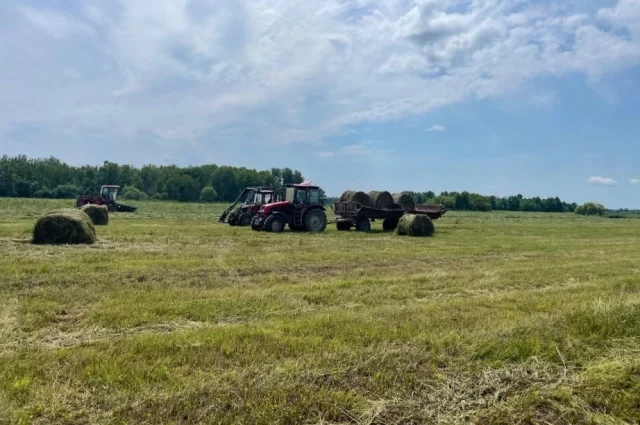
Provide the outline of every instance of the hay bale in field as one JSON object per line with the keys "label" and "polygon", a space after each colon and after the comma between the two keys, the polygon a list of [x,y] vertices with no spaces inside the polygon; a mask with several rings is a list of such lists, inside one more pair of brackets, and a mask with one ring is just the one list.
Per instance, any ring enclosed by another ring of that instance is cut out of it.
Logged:
{"label": "hay bale in field", "polygon": [[411,209],[415,208],[415,201],[411,195],[408,193],[404,192],[402,193],[397,193],[392,195],[394,203],[402,205],[409,209]]}
{"label": "hay bale in field", "polygon": [[373,207],[372,199],[366,193],[359,191],[345,191],[340,198],[340,201],[345,202],[357,202],[363,206]]}
{"label": "hay bale in field", "polygon": [[432,236],[435,232],[435,228],[431,220],[428,216],[424,215],[405,214],[401,218],[398,224],[396,231],[398,235],[415,236]]}
{"label": "hay bale in field", "polygon": [[390,193],[386,191],[373,191],[368,193],[369,198],[370,197],[374,207],[380,209],[387,209],[391,208],[394,203],[394,199]]}
{"label": "hay bale in field", "polygon": [[107,206],[101,205],[88,204],[81,207],[81,211],[88,215],[94,225],[107,225],[109,221],[109,214]]}
{"label": "hay bale in field", "polygon": [[65,209],[51,212],[39,218],[36,222],[33,231],[33,237],[32,242],[36,244],[93,244],[96,240],[96,235],[94,226],[89,216],[82,211],[75,209]]}

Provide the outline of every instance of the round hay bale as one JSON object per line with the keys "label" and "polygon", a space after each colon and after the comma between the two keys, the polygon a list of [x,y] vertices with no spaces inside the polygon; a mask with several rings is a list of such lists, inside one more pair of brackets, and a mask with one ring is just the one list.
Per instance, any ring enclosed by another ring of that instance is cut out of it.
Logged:
{"label": "round hay bale", "polygon": [[95,229],[88,215],[81,211],[76,209],[65,209],[51,212],[39,218],[36,222],[33,231],[33,237],[32,242],[36,244],[93,244],[96,240]]}
{"label": "round hay bale", "polygon": [[81,207],[81,211],[88,215],[94,225],[107,225],[109,221],[109,214],[107,206],[101,205],[88,204]]}
{"label": "round hay bale", "polygon": [[373,191],[368,193],[369,198],[370,197],[374,207],[380,209],[391,209],[394,203],[394,200],[392,196],[389,192],[385,191]]}
{"label": "round hay bale", "polygon": [[409,209],[411,209],[415,208],[415,201],[411,195],[408,193],[404,192],[402,193],[397,193],[392,195],[394,203],[399,204]]}
{"label": "round hay bale", "polygon": [[357,202],[363,206],[372,207],[373,205],[371,198],[365,193],[360,191],[345,191],[340,198],[340,201],[345,202]]}
{"label": "round hay bale", "polygon": [[398,235],[415,236],[420,236],[425,237],[432,236],[435,232],[435,228],[431,220],[428,216],[424,215],[405,214],[401,218],[398,224],[396,231]]}

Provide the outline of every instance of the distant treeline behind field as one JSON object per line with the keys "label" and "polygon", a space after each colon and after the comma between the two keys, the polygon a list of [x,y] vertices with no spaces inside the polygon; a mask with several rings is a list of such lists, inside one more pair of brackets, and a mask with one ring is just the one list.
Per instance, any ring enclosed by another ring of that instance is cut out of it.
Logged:
{"label": "distant treeline behind field", "polygon": [[0,197],[73,198],[79,195],[98,194],[101,185],[110,184],[122,186],[121,197],[131,199],[152,199],[191,202],[199,201],[204,188],[209,187],[213,188],[213,194],[207,189],[207,201],[231,202],[236,199],[242,189],[249,186],[268,186],[281,188],[285,183],[298,183],[304,181],[300,171],[287,168],[259,171],[242,167],[220,166],[213,164],[181,168],[174,165],[160,166],[148,165],[138,168],[128,165],[120,165],[109,161],[100,166],[71,166],[53,157],[45,159],[30,159],[25,156],[9,157],[5,155],[0,160]]}
{"label": "distant treeline behind field", "polygon": [[[5,155],[0,160],[0,197],[73,198],[82,194],[97,194],[102,184],[115,184],[123,187],[121,194],[122,198],[172,200],[187,202],[204,201],[232,202],[243,188],[250,186],[272,186],[280,189],[285,183],[298,183],[303,181],[302,172],[288,168],[259,171],[242,167],[220,166],[214,164],[188,167],[146,165],[140,168],[108,162],[98,166],[71,166],[55,158],[33,159],[24,156],[10,157]],[[521,195],[505,197],[487,196],[466,192],[443,192],[438,195],[431,191],[411,192],[417,203],[439,203],[451,210],[489,211],[494,210],[554,212],[573,212],[578,204],[565,202],[557,198],[525,198]]]}

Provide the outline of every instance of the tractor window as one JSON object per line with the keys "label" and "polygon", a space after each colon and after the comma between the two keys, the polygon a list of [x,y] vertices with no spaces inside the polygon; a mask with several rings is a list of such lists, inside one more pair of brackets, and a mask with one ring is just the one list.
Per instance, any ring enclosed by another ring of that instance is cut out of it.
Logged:
{"label": "tractor window", "polygon": [[317,189],[310,189],[309,194],[310,197],[309,200],[310,203],[319,203],[320,201],[320,197],[319,190]]}
{"label": "tractor window", "polygon": [[268,204],[272,202],[272,195],[271,193],[267,193],[265,194],[264,195],[264,204]]}
{"label": "tractor window", "polygon": [[307,195],[307,194],[306,190],[297,190],[296,193],[296,201],[299,202],[304,203],[306,199]]}
{"label": "tractor window", "polygon": [[285,198],[286,201],[293,202],[294,200],[295,192],[295,188],[291,187],[287,187],[286,189]]}

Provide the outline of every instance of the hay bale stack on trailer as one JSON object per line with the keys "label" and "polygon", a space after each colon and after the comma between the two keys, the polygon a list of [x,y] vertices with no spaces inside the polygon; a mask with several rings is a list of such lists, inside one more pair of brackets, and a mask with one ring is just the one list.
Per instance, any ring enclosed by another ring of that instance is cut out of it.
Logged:
{"label": "hay bale stack on trailer", "polygon": [[372,207],[373,203],[369,195],[361,191],[357,191],[347,190],[341,195],[340,200],[342,202],[358,202],[361,206]]}
{"label": "hay bale stack on trailer", "polygon": [[[425,216],[430,221],[439,218],[446,213],[446,209],[441,205],[416,205],[412,195],[405,193],[391,195],[387,192],[371,192],[367,197],[372,199],[371,206],[354,200],[358,197],[362,200],[362,192],[347,191],[334,206],[334,211],[337,217],[336,224],[339,231],[348,231],[353,227],[359,231],[370,231],[372,221],[383,220],[383,230],[395,230],[398,226],[399,221],[406,215]],[[423,223],[423,219],[419,219],[419,223]]]}
{"label": "hay bale stack on trailer", "polygon": [[371,199],[373,207],[379,209],[388,209],[393,207],[394,201],[393,197],[389,192],[385,191],[373,191],[368,193],[368,195]]}
{"label": "hay bale stack on trailer", "polygon": [[408,209],[412,209],[415,208],[416,204],[414,199],[411,194],[410,194],[406,192],[401,192],[403,193],[396,193],[392,195],[394,203],[399,204],[403,206]]}

